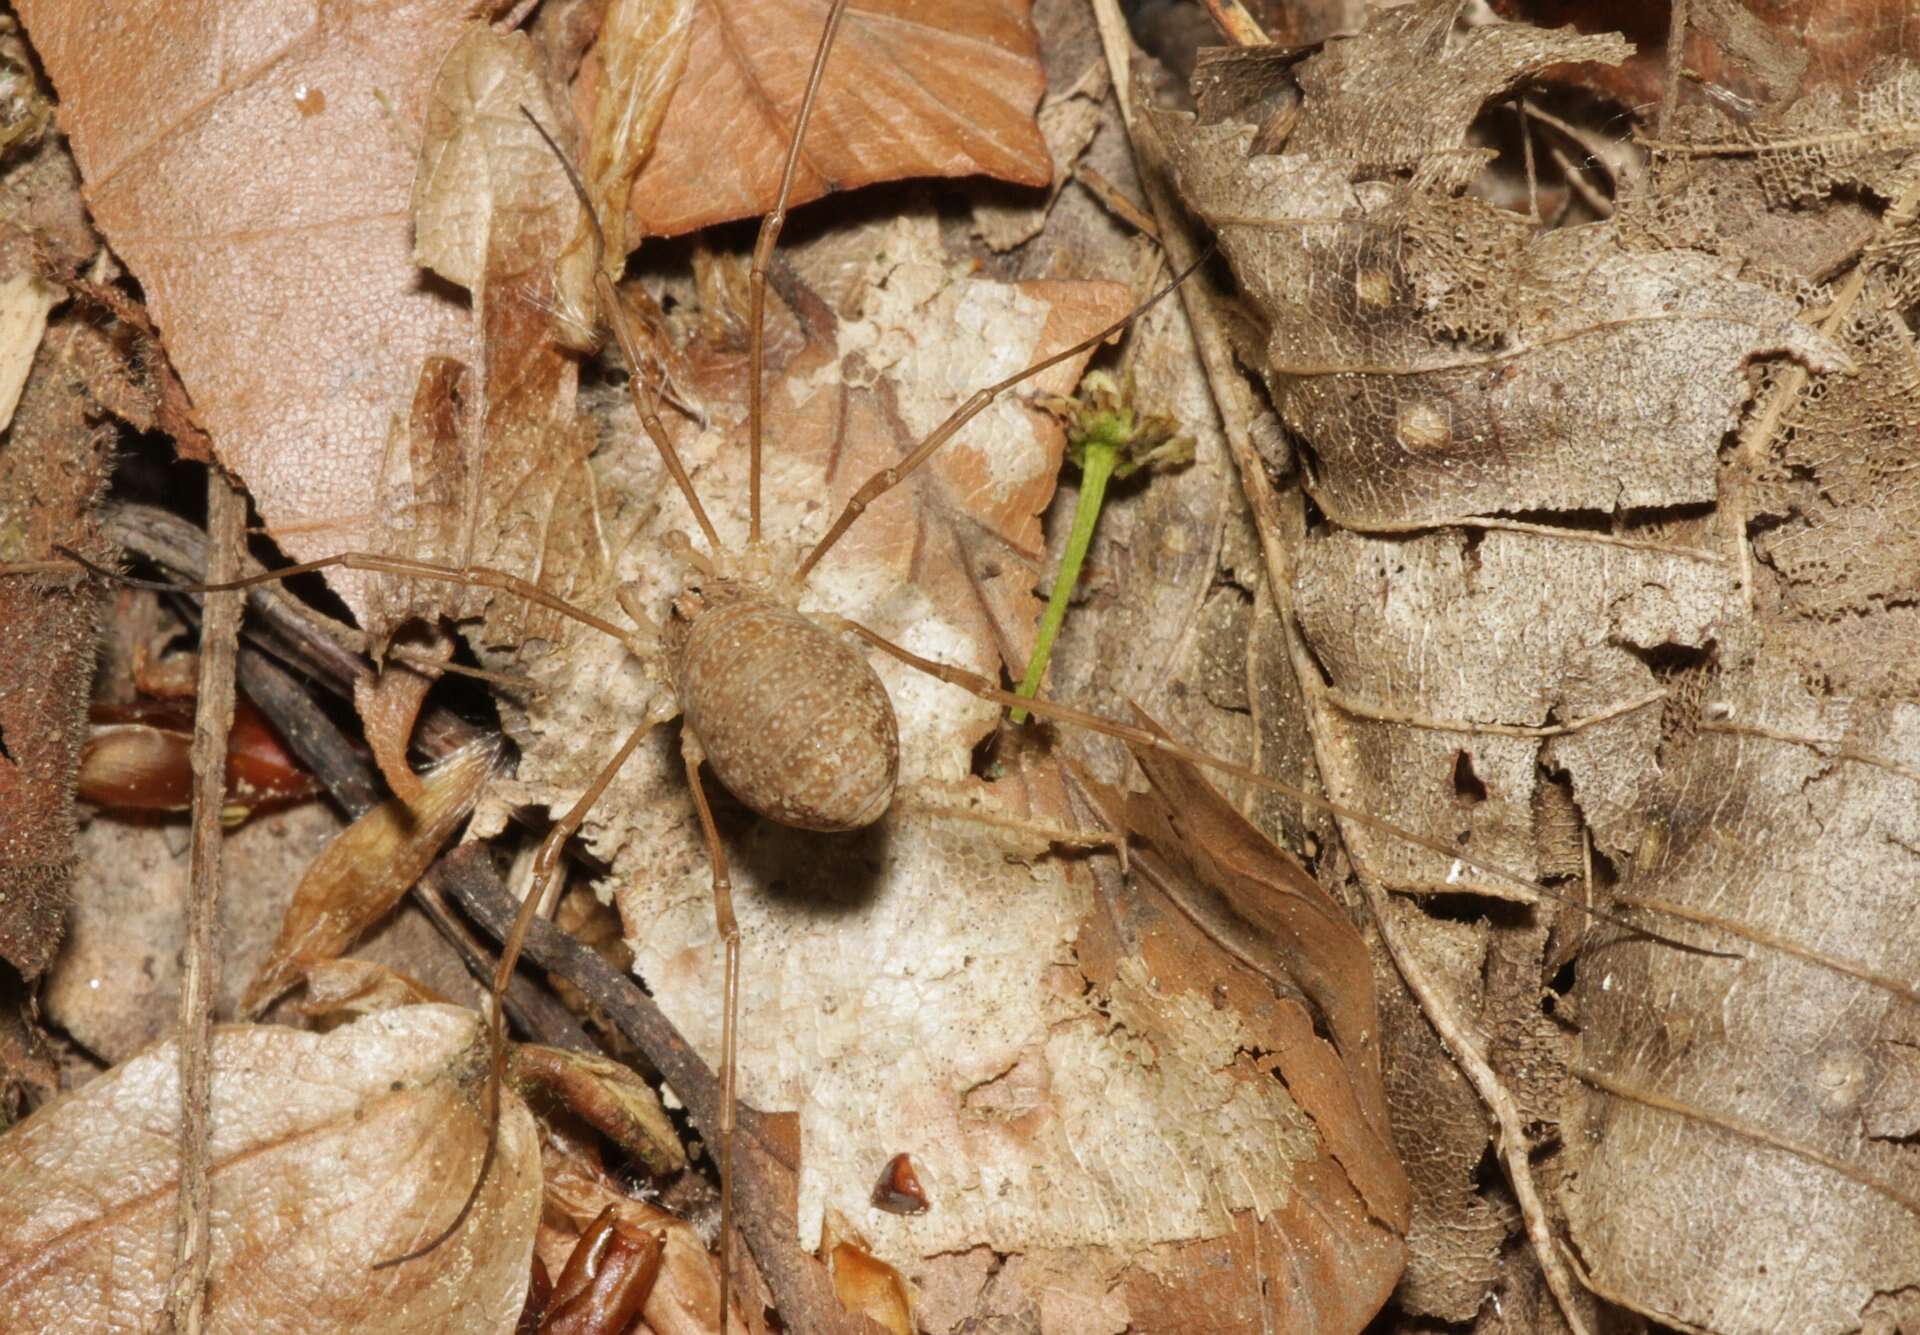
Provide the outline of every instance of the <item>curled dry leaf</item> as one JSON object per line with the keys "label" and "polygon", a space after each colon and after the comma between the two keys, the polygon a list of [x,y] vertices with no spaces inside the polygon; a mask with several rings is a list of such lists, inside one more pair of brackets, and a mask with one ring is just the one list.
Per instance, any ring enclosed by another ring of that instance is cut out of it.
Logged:
{"label": "curled dry leaf", "polygon": [[662,1176],[686,1168],[686,1152],[655,1091],[627,1067],[599,1056],[530,1044],[515,1046],[510,1055],[510,1077],[523,1088],[538,1087],[563,1101],[565,1105],[652,1172]]}
{"label": "curled dry leaf", "polygon": [[[516,1099],[504,1108],[494,1176],[462,1231],[427,1257],[395,1269],[373,1270],[373,1263],[417,1246],[452,1217],[477,1169],[487,1134],[477,1095],[486,1057],[483,1031],[470,1012],[427,1005],[386,1012],[322,1036],[266,1026],[217,1029],[213,1043],[211,1166],[214,1229],[209,1329],[261,1332],[365,1329],[372,1314],[406,1311],[407,1330],[456,1332],[509,1329],[521,1307],[537,1215],[538,1147],[532,1119]],[[11,1330],[104,1329],[160,1307],[171,1268],[178,1110],[177,1055],[170,1044],[152,1049],[50,1105],[0,1139],[0,1175],[10,1186],[0,1203],[0,1324]]]}
{"label": "curled dry leaf", "polygon": [[424,790],[420,779],[412,768],[407,756],[418,714],[438,674],[426,669],[424,665],[448,660],[453,652],[454,640],[442,630],[430,629],[421,634],[402,633],[406,644],[416,656],[405,663],[389,663],[376,675],[360,675],[353,682],[354,702],[383,777],[396,797],[410,804],[419,800]]}
{"label": "curled dry leaf", "polygon": [[[1027,0],[955,0],[940,5],[856,4],[848,9],[794,181],[796,205],[835,189],[904,177],[984,174],[1036,187],[1050,182],[1053,165],[1033,117],[1045,83]],[[634,183],[630,211],[639,234],[673,234],[770,210],[828,1],[698,0],[684,77],[661,127],[657,147]]]}
{"label": "curled dry leaf", "polygon": [[[1237,1219],[1233,1242],[1304,1276],[1286,1287],[1275,1285],[1257,1311],[1242,1307],[1261,1287],[1250,1283],[1230,1300],[1238,1317],[1209,1316],[1208,1325],[1228,1330],[1263,1317],[1288,1330],[1355,1330],[1377,1310],[1400,1275],[1410,1214],[1409,1188],[1390,1137],[1378,1015],[1367,948],[1340,905],[1315,880],[1236,812],[1191,766],[1142,748],[1135,750],[1152,790],[1125,799],[1126,823],[1138,837],[1134,851],[1137,959],[1121,955],[1118,943],[1091,929],[1080,944],[1090,974],[1112,993],[1114,1015],[1138,1029],[1161,1055],[1220,1042],[1215,1028],[1233,1035],[1232,1075],[1246,1093],[1277,1080],[1290,1105],[1275,1131],[1285,1137],[1278,1173],[1290,1186],[1285,1206],[1263,1219],[1257,1213]],[[1211,1241],[1172,1249],[1155,1270],[1201,1268],[1221,1244]],[[1205,1285],[1182,1289],[1182,1303],[1205,1303]]]}
{"label": "curled dry leaf", "polygon": [[247,986],[241,1006],[255,1016],[280,994],[299,981],[311,964],[339,955],[397,902],[423,873],[467,815],[498,757],[497,742],[484,740],[462,747],[426,777],[420,801],[410,804],[390,798],[345,829],[311,865],[295,893],[270,956]]}

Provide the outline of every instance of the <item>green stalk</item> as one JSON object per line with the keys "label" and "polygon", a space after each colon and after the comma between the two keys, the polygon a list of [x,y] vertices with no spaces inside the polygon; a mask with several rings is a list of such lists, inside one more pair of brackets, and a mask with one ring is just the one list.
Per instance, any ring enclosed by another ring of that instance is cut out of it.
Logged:
{"label": "green stalk", "polygon": [[[1081,452],[1082,479],[1070,535],[1024,677],[1015,692],[1022,697],[1033,697],[1045,672],[1057,632],[1062,625],[1095,529],[1108,483],[1121,452],[1119,442],[1097,436],[1086,441]],[[1009,721],[1017,726],[1026,722],[1028,711],[1015,706],[1009,713]]]}

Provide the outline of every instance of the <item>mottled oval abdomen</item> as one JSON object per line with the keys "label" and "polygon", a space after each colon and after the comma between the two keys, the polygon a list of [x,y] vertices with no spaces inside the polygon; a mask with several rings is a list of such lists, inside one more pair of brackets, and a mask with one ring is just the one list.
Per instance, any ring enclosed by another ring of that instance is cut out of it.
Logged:
{"label": "mottled oval abdomen", "polygon": [[890,805],[898,774],[898,732],[890,698],[866,659],[843,640],[776,601],[743,592],[704,606],[684,629],[677,665],[678,690],[687,725],[702,745],[718,778],[733,794],[759,813],[793,827],[825,831],[852,830],[873,823]]}

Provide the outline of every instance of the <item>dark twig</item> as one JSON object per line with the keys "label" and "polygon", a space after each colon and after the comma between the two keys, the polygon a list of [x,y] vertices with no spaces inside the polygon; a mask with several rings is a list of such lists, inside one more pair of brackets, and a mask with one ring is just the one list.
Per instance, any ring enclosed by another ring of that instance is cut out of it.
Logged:
{"label": "dark twig", "polygon": [[[836,1298],[826,1269],[794,1246],[798,1166],[787,1157],[759,1114],[742,1106],[737,1127],[744,1134],[735,1157],[735,1189],[742,1231],[788,1329],[815,1331],[873,1331],[876,1326],[845,1311]],[[550,923],[536,918],[527,936],[523,952],[540,967],[578,987],[649,1060],[675,1092],[709,1145],[716,1145],[721,1111],[719,1078],[693,1050],[647,994],[604,959]],[[444,856],[427,875],[496,938],[508,932],[518,905],[493,868],[484,850],[471,844]]]}

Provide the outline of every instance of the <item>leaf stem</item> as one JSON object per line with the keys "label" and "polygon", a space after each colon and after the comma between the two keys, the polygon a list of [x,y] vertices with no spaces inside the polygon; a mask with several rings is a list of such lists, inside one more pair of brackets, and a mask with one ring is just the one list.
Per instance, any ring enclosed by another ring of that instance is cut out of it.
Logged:
{"label": "leaf stem", "polygon": [[[1026,698],[1035,695],[1050,658],[1052,647],[1075,589],[1103,502],[1106,488],[1120,454],[1119,443],[1095,437],[1086,442],[1081,455],[1082,480],[1072,526],[1050,597],[1023,679],[1015,693]],[[1029,712],[1017,707],[1009,711],[1009,721],[1017,727],[1026,721]]]}

